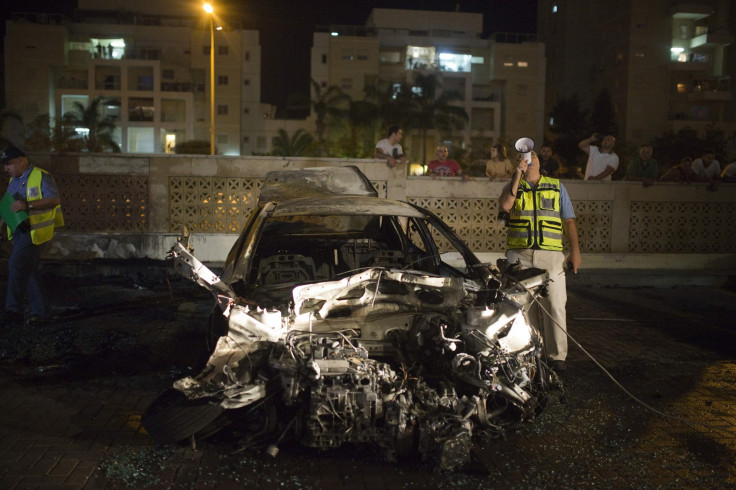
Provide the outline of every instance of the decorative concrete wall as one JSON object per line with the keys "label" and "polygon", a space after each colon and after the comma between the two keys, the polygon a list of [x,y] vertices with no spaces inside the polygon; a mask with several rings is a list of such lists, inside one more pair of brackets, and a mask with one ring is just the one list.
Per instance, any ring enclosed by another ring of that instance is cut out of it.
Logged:
{"label": "decorative concrete wall", "polygon": [[[466,182],[458,178],[405,177],[404,169],[390,169],[381,161],[365,160],[262,157],[86,155],[33,155],[31,161],[55,174],[60,189],[67,226],[59,232],[48,256],[58,258],[121,258],[138,257],[163,258],[183,224],[192,231],[197,254],[203,261],[222,261],[255,203],[264,177],[272,169],[354,165],[362,170],[377,187],[381,196],[408,201],[430,209],[448,223],[480,256],[497,257],[505,250],[505,229],[496,219],[498,212],[497,200],[504,184],[475,177]],[[589,182],[566,180],[565,185],[574,203],[584,260],[600,267],[736,268],[736,185],[723,184],[717,192],[707,191],[705,184],[659,183],[647,189],[637,182]]]}

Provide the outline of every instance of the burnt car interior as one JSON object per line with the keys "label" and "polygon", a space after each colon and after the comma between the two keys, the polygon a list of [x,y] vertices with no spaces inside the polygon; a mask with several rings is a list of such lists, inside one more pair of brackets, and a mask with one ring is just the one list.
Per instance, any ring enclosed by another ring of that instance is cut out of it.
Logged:
{"label": "burnt car interior", "polygon": [[419,269],[431,273],[436,272],[436,262],[432,254],[427,254],[419,239],[418,224],[412,220],[409,224],[413,231],[413,241],[404,234],[396,217],[384,216],[311,216],[282,216],[270,218],[266,224],[255,252],[249,282],[253,286],[267,286],[327,280],[368,267],[405,268]]}

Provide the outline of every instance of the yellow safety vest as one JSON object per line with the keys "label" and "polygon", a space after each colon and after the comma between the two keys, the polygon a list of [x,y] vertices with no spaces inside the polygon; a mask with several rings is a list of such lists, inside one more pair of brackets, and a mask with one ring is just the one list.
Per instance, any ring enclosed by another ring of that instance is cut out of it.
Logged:
{"label": "yellow safety vest", "polygon": [[562,250],[563,246],[562,241],[563,234],[562,221],[560,215],[560,184],[559,179],[542,176],[535,189],[523,179],[519,183],[513,207],[510,211],[509,228],[507,238],[507,245],[509,249],[525,249]]}
{"label": "yellow safety vest", "polygon": [[[64,221],[60,206],[58,205],[53,208],[44,210],[28,210],[31,236],[33,244],[39,245],[48,241],[53,237],[55,227],[64,226]],[[46,171],[37,167],[33,167],[29,175],[26,187],[26,201],[30,202],[43,199],[41,187],[42,177]],[[8,227],[8,237],[12,240],[12,234]]]}

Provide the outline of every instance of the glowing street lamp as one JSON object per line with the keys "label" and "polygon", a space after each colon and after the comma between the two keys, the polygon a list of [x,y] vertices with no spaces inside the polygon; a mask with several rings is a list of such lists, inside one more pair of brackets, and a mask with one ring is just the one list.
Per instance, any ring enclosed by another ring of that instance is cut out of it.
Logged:
{"label": "glowing street lamp", "polygon": [[209,14],[210,32],[210,77],[211,81],[210,100],[210,154],[215,155],[215,95],[215,63],[214,28],[213,21],[214,9],[210,3],[203,3],[203,9]]}

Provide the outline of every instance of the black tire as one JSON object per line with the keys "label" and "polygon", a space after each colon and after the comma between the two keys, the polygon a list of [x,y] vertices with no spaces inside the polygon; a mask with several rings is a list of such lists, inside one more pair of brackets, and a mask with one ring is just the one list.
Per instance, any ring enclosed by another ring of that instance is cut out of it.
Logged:
{"label": "black tire", "polygon": [[142,417],[142,425],[158,444],[174,443],[185,440],[194,435],[201,434],[211,435],[227,424],[216,424],[217,419],[226,411],[219,405],[207,400],[190,400],[182,393],[174,389],[169,389],[161,394],[146,410]]}

